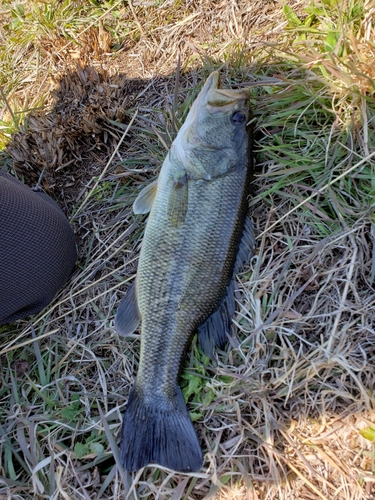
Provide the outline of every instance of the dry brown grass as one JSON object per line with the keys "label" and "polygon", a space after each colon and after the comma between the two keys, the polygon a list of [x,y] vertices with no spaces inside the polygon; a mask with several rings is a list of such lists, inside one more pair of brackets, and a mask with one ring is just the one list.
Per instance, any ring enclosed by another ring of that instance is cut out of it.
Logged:
{"label": "dry brown grass", "polygon": [[[282,5],[264,1],[202,2],[117,3],[91,11],[78,1],[68,23],[42,24],[33,33],[31,19],[25,18],[25,27],[13,41],[4,25],[11,18],[7,3],[2,3],[0,38],[12,55],[1,80],[5,101],[1,110],[2,130],[9,141],[3,165],[33,185],[45,167],[44,188],[62,204],[75,229],[79,251],[78,268],[52,305],[29,322],[22,322],[0,331],[2,367],[0,425],[0,498],[103,499],[338,499],[374,499],[374,446],[368,438],[375,427],[374,400],[374,370],[375,366],[373,216],[374,137],[373,72],[374,40],[373,6],[365,1],[362,18],[350,23],[343,17],[349,2],[343,2],[334,21],[347,23],[341,39],[348,54],[324,50],[323,14],[315,31],[292,30],[282,11]],[[113,327],[114,312],[135,272],[145,219],[133,215],[130,208],[140,187],[156,176],[167,149],[202,80],[212,69],[220,67],[226,85],[248,85],[267,78],[270,83],[254,89],[252,97],[257,126],[255,146],[258,161],[250,210],[258,236],[257,254],[239,279],[238,302],[233,343],[209,362],[193,344],[183,380],[200,439],[206,455],[203,471],[195,474],[178,474],[152,465],[134,475],[125,474],[119,462],[117,440],[128,393],[138,366],[139,334],[125,340],[118,337]],[[174,99],[177,58],[183,63],[177,103]],[[306,2],[287,2],[304,21]]]}

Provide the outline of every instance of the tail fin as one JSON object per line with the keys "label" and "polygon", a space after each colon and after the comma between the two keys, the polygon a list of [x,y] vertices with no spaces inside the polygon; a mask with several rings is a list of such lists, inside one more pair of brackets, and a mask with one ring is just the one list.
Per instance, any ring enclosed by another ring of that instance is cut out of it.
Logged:
{"label": "tail fin", "polygon": [[135,385],[130,394],[127,408],[123,420],[120,450],[122,463],[127,471],[136,471],[152,462],[180,472],[196,472],[202,467],[202,454],[199,442],[185,404],[180,387],[176,386],[174,396],[172,400],[163,395],[144,396]]}

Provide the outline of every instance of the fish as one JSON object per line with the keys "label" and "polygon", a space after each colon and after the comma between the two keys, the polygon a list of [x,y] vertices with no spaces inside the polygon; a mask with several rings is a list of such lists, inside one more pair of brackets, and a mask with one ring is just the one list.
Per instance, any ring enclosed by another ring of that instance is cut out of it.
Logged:
{"label": "fish", "polygon": [[136,379],[130,392],[121,430],[120,455],[124,468],[128,471],[136,471],[152,463],[180,472],[196,472],[202,467],[203,459],[200,443],[189,415],[179,383],[182,366],[193,336],[197,331],[199,345],[208,356],[212,356],[214,346],[223,347],[228,340],[235,307],[235,275],[254,252],[254,236],[251,221],[247,216],[253,159],[252,161],[249,92],[245,89],[221,89],[219,73],[215,71],[209,76],[189,112],[166,156],[157,179],[140,192],[133,205],[135,214],[148,214],[135,281],[119,304],[115,319],[115,328],[120,335],[127,337],[141,325],[140,359]]}

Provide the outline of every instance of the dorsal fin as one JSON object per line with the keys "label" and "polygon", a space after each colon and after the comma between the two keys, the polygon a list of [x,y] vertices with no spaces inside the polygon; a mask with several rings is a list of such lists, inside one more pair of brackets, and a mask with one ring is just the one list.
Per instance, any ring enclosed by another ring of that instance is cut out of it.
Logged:
{"label": "dorsal fin", "polygon": [[220,348],[224,347],[230,335],[232,320],[235,310],[235,298],[234,296],[236,284],[235,276],[249,261],[254,254],[255,240],[252,223],[250,219],[246,217],[242,236],[234,268],[233,278],[227,287],[225,295],[217,310],[198,328],[198,342],[201,349],[208,357],[212,357],[215,344]]}

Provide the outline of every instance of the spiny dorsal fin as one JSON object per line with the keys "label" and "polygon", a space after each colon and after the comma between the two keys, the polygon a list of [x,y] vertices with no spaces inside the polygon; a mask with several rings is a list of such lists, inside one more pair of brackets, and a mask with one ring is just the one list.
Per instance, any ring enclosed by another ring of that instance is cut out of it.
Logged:
{"label": "spiny dorsal fin", "polygon": [[249,263],[254,254],[255,244],[255,238],[253,226],[251,219],[248,217],[246,217],[242,236],[238,251],[235,265],[234,272],[236,274],[242,270],[245,265]]}
{"label": "spiny dorsal fin", "polygon": [[122,336],[128,336],[134,332],[137,328],[141,320],[138,308],[136,294],[136,288],[134,283],[128,289],[126,294],[121,301],[118,307],[115,318],[115,328],[118,334]]}
{"label": "spiny dorsal fin", "polygon": [[235,289],[236,283],[235,276],[250,260],[254,253],[255,243],[255,239],[252,222],[247,216],[246,218],[242,236],[235,264],[233,277],[230,283],[227,287],[225,295],[217,310],[198,328],[198,342],[201,349],[208,357],[212,357],[214,347],[223,348],[228,340],[231,329],[232,320],[235,310]]}
{"label": "spiny dorsal fin", "polygon": [[210,358],[213,356],[213,352],[215,345],[221,349],[224,347],[228,340],[231,330],[232,318],[235,311],[235,286],[236,282],[234,278],[233,278],[227,287],[225,296],[219,307],[198,329],[198,342],[200,347],[206,356]]}
{"label": "spiny dorsal fin", "polygon": [[136,214],[146,214],[150,212],[153,203],[156,195],[157,189],[157,179],[141,190],[141,191],[137,197],[133,205],[133,212]]}

